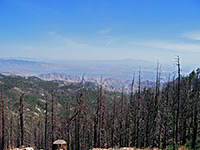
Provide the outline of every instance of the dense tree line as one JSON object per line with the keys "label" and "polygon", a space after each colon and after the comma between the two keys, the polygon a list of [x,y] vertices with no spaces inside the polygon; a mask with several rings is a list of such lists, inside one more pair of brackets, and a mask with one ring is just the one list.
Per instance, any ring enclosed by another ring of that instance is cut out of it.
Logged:
{"label": "dense tree line", "polygon": [[200,148],[200,128],[199,124],[200,118],[200,70],[198,69],[192,72],[187,76],[181,76],[179,59],[177,59],[177,76],[167,78],[166,82],[161,82],[161,68],[159,64],[157,66],[157,75],[154,87],[141,87],[141,71],[139,71],[138,84],[138,88],[134,91],[133,87],[135,82],[135,75],[133,78],[129,94],[122,90],[120,95],[116,93],[109,103],[107,99],[108,94],[105,87],[102,79],[98,89],[98,93],[94,99],[89,101],[94,104],[92,108],[89,104],[88,106],[87,89],[83,81],[79,88],[78,95],[74,97],[75,104],[73,106],[69,101],[67,96],[65,100],[65,111],[60,112],[55,104],[56,100],[54,96],[57,90],[50,86],[51,92],[47,93],[43,98],[45,100],[44,107],[45,112],[35,115],[29,110],[23,108],[27,105],[24,102],[26,91],[19,96],[20,106],[13,111],[8,108],[5,109],[4,105],[6,96],[2,86],[1,95],[1,134],[0,132],[1,140],[0,144],[3,149],[12,146],[32,145],[39,149],[51,149],[52,142],[57,139],[63,139],[67,141],[68,149],[73,150],[87,150],[96,147],[102,148],[113,147],[156,147],[164,149],[167,147],[172,147],[176,150],[179,145],[186,145],[194,149]]}

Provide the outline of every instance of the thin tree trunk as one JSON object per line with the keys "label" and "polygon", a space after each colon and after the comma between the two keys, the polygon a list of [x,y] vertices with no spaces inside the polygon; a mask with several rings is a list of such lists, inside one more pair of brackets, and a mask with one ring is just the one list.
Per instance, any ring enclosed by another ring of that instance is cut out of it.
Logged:
{"label": "thin tree trunk", "polygon": [[13,144],[13,114],[11,114],[10,127],[10,143],[11,147],[15,146]]}
{"label": "thin tree trunk", "polygon": [[98,113],[99,111],[98,118],[98,147],[102,148],[101,147],[101,137],[102,139],[101,134],[101,130],[102,126],[101,128],[102,122],[102,85],[100,85],[100,89],[99,93],[100,91],[99,96],[99,100],[98,98],[99,102],[98,101],[99,105],[99,110]]}
{"label": "thin tree trunk", "polygon": [[176,132],[175,135],[176,133],[175,138],[176,146],[178,144],[178,140],[179,126],[179,109],[180,105],[179,107],[180,103],[180,64],[179,55],[177,58],[178,75],[178,80],[177,95],[177,106],[176,121]]}
{"label": "thin tree trunk", "polygon": [[165,90],[166,94],[166,99],[165,97],[166,100],[164,108],[165,106],[164,110],[165,110],[164,114],[165,112],[164,116],[165,114],[164,125],[164,129],[163,140],[162,149],[165,149],[167,145],[167,140],[166,142],[167,138],[168,124],[168,117],[169,113],[168,115],[169,101],[169,96],[170,84],[169,86],[170,82],[169,84],[170,76],[168,79],[167,86]]}
{"label": "thin tree trunk", "polygon": [[133,119],[132,121],[133,113],[133,89],[135,76],[133,76],[131,87],[131,94],[130,98],[129,111],[128,126],[128,131],[129,129],[128,134],[128,145],[126,146],[130,147],[131,145],[131,134],[132,136],[131,131],[132,124],[133,122],[132,123]]}
{"label": "thin tree trunk", "polygon": [[45,109],[46,109],[45,116],[45,149],[47,149],[47,144],[48,146],[47,141],[48,133],[47,135],[48,127],[48,99],[46,96],[46,100]]}
{"label": "thin tree trunk", "polygon": [[5,148],[5,120],[4,107],[4,94],[3,85],[2,88],[1,92],[3,93],[1,93],[2,99],[2,150],[6,149]]}
{"label": "thin tree trunk", "polygon": [[122,88],[121,101],[121,107],[120,114],[121,112],[120,119],[120,147],[123,147],[123,119],[124,115],[123,117],[124,102],[124,95],[123,90]]}
{"label": "thin tree trunk", "polygon": [[115,133],[115,125],[116,111],[116,97],[114,97],[113,107],[112,116],[112,125],[111,129],[112,127],[111,132],[111,146],[113,149],[115,145],[114,141],[116,140],[114,139]]}
{"label": "thin tree trunk", "polygon": [[197,107],[199,98],[199,94],[198,79],[198,74],[196,78],[195,92],[194,107],[194,111],[193,109],[194,113],[192,114],[194,114],[193,118],[194,118],[193,124],[193,128],[192,141],[192,149],[195,149],[196,142],[197,136],[198,120],[197,119],[198,111]]}
{"label": "thin tree trunk", "polygon": [[70,118],[70,105],[67,101],[66,108],[66,112],[67,126],[67,149],[69,150],[70,148],[70,142],[71,144],[70,137],[70,123],[71,125]]}
{"label": "thin tree trunk", "polygon": [[158,123],[159,125],[158,121],[158,117],[159,103],[160,87],[160,77],[159,66],[160,66],[158,62],[157,63],[157,69],[156,82],[155,101],[154,109],[155,108],[153,122],[154,120],[154,127],[153,125],[154,129],[154,133],[153,142],[153,147],[158,147],[160,143],[159,138],[160,135],[159,134],[158,129],[159,131],[158,127],[159,129],[158,125],[159,127]]}
{"label": "thin tree trunk", "polygon": [[80,138],[81,142],[80,140],[81,144],[81,150],[84,150],[85,145],[84,144],[84,132],[83,130],[84,126],[83,127],[84,120],[83,113],[84,109],[83,111],[84,107],[83,104],[84,106],[83,101],[83,93],[81,93],[80,98],[80,112],[81,110],[80,115],[81,115],[80,119],[81,131]]}
{"label": "thin tree trunk", "polygon": [[138,86],[138,95],[137,99],[138,97],[137,104],[138,102],[137,109],[136,124],[136,147],[140,146],[139,145],[139,134],[140,130],[139,132],[140,118],[140,96],[141,82],[141,74],[140,76],[141,72],[140,69],[142,68],[139,68],[139,79],[138,83],[139,81]]}
{"label": "thin tree trunk", "polygon": [[23,102],[24,92],[20,97],[20,123],[21,135],[21,139],[20,143],[21,141],[21,146],[25,145],[24,144],[24,124],[23,111]]}
{"label": "thin tree trunk", "polygon": [[52,119],[51,117],[52,130],[51,128],[52,132],[51,130],[52,134],[52,144],[54,141],[54,90],[52,85],[52,108],[51,113],[52,117],[51,115]]}

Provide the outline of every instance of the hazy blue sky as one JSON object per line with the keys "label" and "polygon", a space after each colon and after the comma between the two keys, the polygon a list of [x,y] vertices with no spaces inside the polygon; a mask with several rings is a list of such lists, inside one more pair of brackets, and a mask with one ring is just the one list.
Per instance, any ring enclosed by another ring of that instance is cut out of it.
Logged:
{"label": "hazy blue sky", "polygon": [[177,54],[181,57],[182,62],[187,63],[200,64],[200,0],[0,0],[0,57],[26,57],[56,59],[125,59],[129,58],[138,59],[143,59],[152,61],[169,62],[171,63]]}

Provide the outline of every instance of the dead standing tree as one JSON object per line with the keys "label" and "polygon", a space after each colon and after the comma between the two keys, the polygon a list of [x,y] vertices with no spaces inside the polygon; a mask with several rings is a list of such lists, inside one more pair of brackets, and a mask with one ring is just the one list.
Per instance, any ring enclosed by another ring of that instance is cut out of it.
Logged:
{"label": "dead standing tree", "polygon": [[23,109],[24,103],[23,105],[23,100],[25,93],[23,93],[20,97],[20,112],[19,110],[20,114],[20,127],[21,135],[21,139],[20,143],[21,141],[20,145],[23,146],[24,142],[24,122],[23,113]]}
{"label": "dead standing tree", "polygon": [[195,76],[194,91],[194,98],[193,102],[194,100],[193,104],[194,102],[193,109],[193,125],[192,129],[193,127],[192,140],[192,149],[195,149],[196,147],[196,143],[198,128],[198,110],[199,112],[198,108],[199,104],[200,94],[199,78],[200,71],[198,69],[197,72]]}
{"label": "dead standing tree", "polygon": [[169,75],[166,87],[163,87],[162,91],[162,95],[163,109],[163,132],[162,145],[162,149],[166,149],[167,143],[167,137],[169,133],[168,134],[169,126],[168,128],[169,124],[169,107],[170,107],[169,105],[170,101],[169,103],[170,95],[170,77]]}
{"label": "dead standing tree", "polygon": [[69,102],[66,102],[66,124],[67,138],[67,149],[69,150],[71,141],[70,138],[70,127],[71,123],[70,118],[70,106]]}
{"label": "dead standing tree", "polygon": [[47,149],[47,145],[48,145],[47,143],[48,139],[47,141],[48,136],[48,132],[47,134],[48,128],[48,97],[46,97],[45,111],[45,149]]}
{"label": "dead standing tree", "polygon": [[78,150],[84,150],[85,148],[85,144],[84,146],[85,141],[84,136],[84,126],[86,113],[83,99],[84,97],[83,93],[84,85],[84,76],[83,74],[82,81],[80,89],[81,91],[79,99],[77,101],[76,106],[75,123],[75,149]]}
{"label": "dead standing tree", "polygon": [[181,78],[180,73],[180,60],[178,55],[177,57],[177,62],[176,63],[178,71],[178,77],[177,82],[178,80],[177,87],[177,101],[176,116],[176,126],[175,141],[175,145],[179,144],[178,143],[178,139],[179,127],[179,113],[180,109],[179,111],[180,107],[180,82]]}
{"label": "dead standing tree", "polygon": [[136,97],[137,101],[137,105],[136,109],[137,107],[136,116],[136,147],[140,146],[139,145],[139,134],[140,130],[139,132],[140,126],[140,96],[141,92],[140,94],[141,90],[140,92],[141,88],[141,69],[139,66],[139,74],[138,81],[139,79],[138,84],[137,99]]}
{"label": "dead standing tree", "polygon": [[5,120],[4,107],[4,94],[3,85],[1,91],[2,107],[2,150],[6,149],[5,148]]}
{"label": "dead standing tree", "polygon": [[132,80],[131,89],[131,93],[129,106],[129,110],[128,123],[128,142],[127,146],[130,147],[131,145],[131,140],[132,142],[131,137],[131,132],[133,121],[132,116],[133,118],[133,91],[134,83],[135,75],[134,75]]}
{"label": "dead standing tree", "polygon": [[159,66],[160,66],[158,62],[157,64],[157,70],[156,81],[155,94],[154,109],[153,121],[154,121],[153,129],[154,133],[153,142],[153,147],[155,147],[159,146],[160,142],[159,135],[160,137],[159,132],[159,125],[160,123],[159,116],[158,112],[159,114],[159,100],[160,102],[159,98],[160,99],[159,95],[160,97],[160,75]]}
{"label": "dead standing tree", "polygon": [[98,109],[97,118],[98,126],[97,124],[98,128],[98,147],[101,147],[101,123],[102,119],[101,121],[102,113],[102,86],[101,84],[99,92],[98,105]]}
{"label": "dead standing tree", "polygon": [[123,121],[124,117],[124,87],[122,87],[121,100],[120,115],[120,121],[119,119],[120,123],[119,121],[120,125],[119,124],[120,128],[119,131],[120,129],[119,143],[120,147],[123,147],[123,137],[124,131],[123,130],[124,128],[123,123],[124,119]]}
{"label": "dead standing tree", "polygon": [[103,89],[102,76],[101,78],[101,83],[98,89],[97,107],[96,112],[96,116],[94,120],[94,147],[103,147],[102,140],[102,133],[103,117],[103,95],[102,97],[103,91],[102,93]]}
{"label": "dead standing tree", "polygon": [[77,99],[76,106],[75,111],[76,109],[75,123],[75,148],[76,150],[80,150],[80,108],[79,99]]}
{"label": "dead standing tree", "polygon": [[52,85],[52,94],[51,92],[52,96],[52,103],[51,116],[51,120],[52,130],[51,128],[52,136],[52,144],[54,141],[54,129],[55,131],[54,126],[54,89]]}
{"label": "dead standing tree", "polygon": [[115,145],[115,137],[116,125],[117,111],[116,97],[115,95],[112,109],[112,119],[111,134],[111,147],[114,147]]}
{"label": "dead standing tree", "polygon": [[180,105],[180,129],[179,131],[182,143],[182,145],[185,145],[187,136],[186,133],[187,135],[187,119],[190,118],[186,116],[188,116],[189,108],[188,109],[189,100],[189,79],[187,76],[186,78],[182,78],[181,81],[181,88],[182,86],[180,93],[181,91],[180,102],[181,102]]}

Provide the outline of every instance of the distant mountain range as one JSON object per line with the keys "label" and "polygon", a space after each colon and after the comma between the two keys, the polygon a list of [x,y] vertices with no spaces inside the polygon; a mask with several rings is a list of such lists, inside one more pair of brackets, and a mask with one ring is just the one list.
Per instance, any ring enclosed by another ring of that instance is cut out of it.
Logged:
{"label": "distant mountain range", "polygon": [[63,66],[61,65],[48,63],[42,62],[30,61],[22,60],[18,60],[8,59],[10,60],[4,59],[0,59],[0,71],[3,72],[12,72],[22,74],[37,74],[57,71],[63,68]]}
{"label": "distant mountain range", "polygon": [[[131,80],[123,81],[118,79],[110,78],[103,79],[99,78],[89,77],[84,77],[84,82],[90,86],[96,87],[101,84],[107,89],[105,90],[112,91],[116,91],[121,92],[123,88],[123,90],[128,93],[131,91],[131,86],[132,82]],[[70,83],[78,83],[82,82],[82,76],[66,75],[68,74],[60,73],[62,74],[56,73],[50,73],[48,74],[41,74],[36,76],[40,78],[40,79],[48,81],[63,81],[65,84]],[[149,87],[155,85],[153,81],[148,81],[142,81],[141,83],[141,87],[145,87],[143,86]],[[136,90],[138,85],[138,81],[135,81],[134,87],[134,91]]]}
{"label": "distant mountain range", "polygon": [[[105,78],[112,78],[119,79],[124,81],[128,80],[132,80],[133,74],[135,74],[137,79],[139,67],[141,67],[141,78],[142,80],[146,80],[155,81],[156,71],[156,63],[143,60],[135,60],[131,59],[119,60],[87,60],[77,61],[73,60],[61,61],[48,62],[30,61],[26,60],[4,59],[0,59],[0,72],[11,72],[20,74],[24,75],[28,74],[29,75],[34,75],[50,73],[64,73],[68,75],[76,75],[81,76],[85,73],[87,77],[99,77],[103,76]],[[162,76],[168,76],[169,72],[173,72],[171,67],[164,66],[164,70],[162,72]]]}
{"label": "distant mountain range", "polygon": [[[121,91],[123,87],[125,92],[130,92],[131,88],[131,81],[133,77],[133,74],[135,74],[135,82],[134,89],[137,90],[138,80],[138,75],[139,65],[141,68],[141,75],[142,87],[147,86],[153,86],[155,82],[156,72],[156,63],[151,62],[142,60],[135,60],[131,59],[121,60],[92,60],[86,61],[88,60],[78,61],[73,60],[50,62],[44,62],[23,60],[7,59],[0,59],[0,72],[4,74],[9,76],[16,75],[27,77],[36,76],[43,80],[50,81],[54,80],[61,81],[66,84],[69,83],[78,83],[82,81],[82,75],[85,74],[85,82],[91,86],[96,86],[97,84],[101,84],[101,77],[103,77],[104,85],[109,91]],[[165,70],[161,72],[162,79],[166,79],[172,72],[170,68],[165,66]]]}

